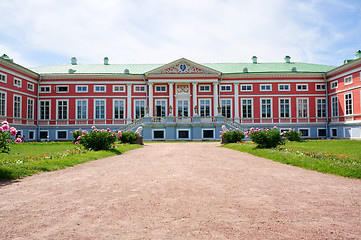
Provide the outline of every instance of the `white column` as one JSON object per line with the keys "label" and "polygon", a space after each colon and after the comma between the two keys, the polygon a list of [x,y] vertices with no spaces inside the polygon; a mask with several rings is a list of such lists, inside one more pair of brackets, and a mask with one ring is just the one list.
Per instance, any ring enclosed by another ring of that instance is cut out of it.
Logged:
{"label": "white column", "polygon": [[149,89],[148,94],[149,92],[149,104],[148,102],[149,106],[148,104],[149,110],[149,116],[152,117],[153,115],[153,83],[148,83],[149,88],[147,89]]}
{"label": "white column", "polygon": [[218,114],[218,109],[217,109],[219,105],[218,102],[218,83],[213,83],[214,88],[213,89],[214,105],[214,116],[217,116]]}
{"label": "white column", "polygon": [[234,118],[239,118],[239,85],[240,84],[236,83],[234,85],[234,93],[235,91],[234,96],[235,96],[234,99]]}
{"label": "white column", "polygon": [[131,102],[132,98],[131,100],[132,90],[132,86],[131,84],[127,84],[127,114],[128,124],[132,118],[132,111],[131,106],[132,106]]}
{"label": "white column", "polygon": [[173,102],[173,87],[174,83],[168,83],[169,91],[169,106],[172,106],[173,110],[171,111],[173,112],[168,115],[170,116],[174,116],[174,111],[176,110]]}
{"label": "white column", "polygon": [[[198,103],[197,102],[197,83],[192,83],[193,87],[193,105],[191,111],[193,114],[191,115],[195,116],[199,115],[198,114],[194,112],[195,105],[196,107]],[[199,106],[198,107],[199,109]]]}

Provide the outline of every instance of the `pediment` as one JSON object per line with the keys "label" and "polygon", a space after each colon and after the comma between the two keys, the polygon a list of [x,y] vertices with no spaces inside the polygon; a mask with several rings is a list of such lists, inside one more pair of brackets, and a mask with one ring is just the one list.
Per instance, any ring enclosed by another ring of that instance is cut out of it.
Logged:
{"label": "pediment", "polygon": [[200,64],[196,63],[184,58],[169,63],[145,73],[146,75],[167,74],[217,74],[217,75],[222,73],[218,71]]}

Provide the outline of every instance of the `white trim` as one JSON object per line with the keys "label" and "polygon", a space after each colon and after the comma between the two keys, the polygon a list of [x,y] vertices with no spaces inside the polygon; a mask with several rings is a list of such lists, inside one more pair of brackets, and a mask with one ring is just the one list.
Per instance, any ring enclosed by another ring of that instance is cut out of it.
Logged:
{"label": "white trim", "polygon": [[[93,90],[95,92],[103,92],[101,93],[106,92],[106,85],[94,85]],[[104,91],[99,89],[100,90],[96,90],[97,86],[99,88],[103,88],[104,86]]]}
{"label": "white trim", "polygon": [[[96,120],[103,120],[107,119],[106,104],[106,99],[93,99],[93,119]],[[104,101],[104,118],[96,118],[96,101]]]}
{"label": "white trim", "polygon": [[[142,85],[138,84],[139,85],[133,85],[133,92],[135,92],[140,93],[138,92],[142,93],[146,92],[146,88],[147,86],[146,85]],[[144,88],[144,90],[138,90],[140,89],[137,90],[138,87]]]}
{"label": "white trim", "polygon": [[[0,82],[3,83],[7,83],[7,74],[3,73],[0,72]],[[4,80],[2,80],[3,77]]]}
{"label": "white trim", "polygon": [[[317,136],[318,138],[327,137],[327,129],[325,128],[317,128]],[[325,136],[320,136],[319,134],[319,130],[325,130],[326,133]]]}
{"label": "white trim", "polygon": [[[47,100],[39,100],[38,107],[38,119],[41,120],[50,120],[52,119],[51,112],[52,114],[51,109],[51,100],[49,99],[45,99]],[[41,106],[41,102],[49,102],[49,118],[47,118],[41,119],[41,109],[40,111]]]}
{"label": "white trim", "polygon": [[[118,98],[114,98],[116,99],[113,99],[112,104],[112,116],[114,120],[122,120],[126,119],[126,110],[125,105],[126,107],[125,103],[125,99]],[[114,109],[115,105],[115,101],[119,101],[123,102],[123,118],[115,118],[115,113]]]}
{"label": "white trim", "polygon": [[4,93],[5,95],[5,100],[4,111],[4,115],[1,115],[1,112],[0,115],[2,117],[6,117],[7,115],[7,106],[8,102],[7,99],[8,101],[7,96],[7,92],[5,91],[1,91],[0,89],[0,93]]}
{"label": "white trim", "polygon": [[[273,98],[261,98],[259,99],[260,103],[260,118],[262,119],[266,119],[273,118]],[[262,117],[262,100],[270,100],[270,102],[271,108],[270,106],[271,112],[271,116],[269,117]]]}
{"label": "white trim", "polygon": [[[78,93],[87,93],[88,91],[88,85],[75,85],[75,92]],[[79,92],[78,87],[81,88],[87,87],[86,88],[86,90],[85,91],[81,90]]]}
{"label": "white trim", "polygon": [[[211,84],[198,84],[198,92],[211,92]],[[201,87],[207,87],[210,89],[206,90],[205,89],[201,90]]]}
{"label": "white trim", "polygon": [[[49,135],[49,130],[40,130],[39,133],[39,139],[49,139],[50,138]],[[40,138],[41,134],[41,132],[47,132],[47,138]]]}
{"label": "white trim", "polygon": [[[296,114],[297,118],[308,118],[310,117],[309,112],[309,98],[296,98],[297,116]],[[298,101],[300,100],[307,100],[307,116],[299,116],[299,105]]]}
{"label": "white trim", "polygon": [[301,130],[307,130],[308,131],[308,135],[306,136],[301,136],[301,138],[306,138],[310,137],[310,128],[298,128],[298,132],[301,132]]}
{"label": "white trim", "polygon": [[158,117],[155,115],[156,111],[156,106],[161,106],[163,105],[158,105],[156,104],[158,100],[159,101],[165,101],[165,115],[164,117],[168,116],[168,99],[166,98],[155,98],[153,99],[154,101],[154,117]]}
{"label": "white trim", "polygon": [[[290,91],[290,87],[291,89],[290,85],[291,84],[278,84],[278,91]],[[281,86],[286,86],[289,88],[287,89],[280,89]]]}
{"label": "white trim", "polygon": [[336,94],[345,92],[353,90],[358,89],[361,87],[359,86],[355,86],[348,88],[337,91],[334,92],[329,94],[329,97],[331,95],[335,95]]}
{"label": "white trim", "polygon": [[0,66],[0,70],[6,73],[10,74],[19,78],[21,78],[25,80],[30,81],[36,84],[38,83],[38,81],[30,78],[30,77],[25,76],[21,75],[18,73],[14,71],[9,70]]}
{"label": "white trim", "polygon": [[[28,133],[28,140],[34,140],[36,138],[35,133],[35,131],[33,130],[29,130]],[[32,131],[33,134],[33,138],[30,138],[30,134]]]}
{"label": "white trim", "polygon": [[[35,99],[27,97],[27,111],[26,113],[27,119],[35,119],[34,116],[35,110],[34,112],[35,108]],[[32,118],[30,118],[28,112],[29,114],[29,100],[32,100],[33,101],[32,106]]]}
{"label": "white trim", "polygon": [[[296,91],[308,91],[308,84],[296,84]],[[306,88],[305,89],[302,87],[306,86]],[[301,89],[298,88],[301,87]]]}
{"label": "white trim", "polygon": [[[69,93],[69,85],[56,85],[56,93]],[[61,87],[67,87],[67,91],[59,91],[60,86]]]}
{"label": "white trim", "polygon": [[[198,97],[198,115],[201,116],[201,108],[200,101],[203,100],[208,100],[209,102],[209,117],[210,117],[217,114],[218,113],[214,113],[212,116],[212,98],[206,98]],[[195,109],[190,110],[193,112],[194,110]],[[190,113],[189,111],[189,116],[191,116]],[[208,116],[203,116],[206,117]]]}
{"label": "white trim", "polygon": [[[315,100],[315,114],[316,118],[323,118],[327,117],[327,105],[327,101],[325,97],[321,98],[320,97],[316,97]],[[316,101],[320,100],[318,99],[325,100],[325,113],[326,115],[323,117],[322,115],[321,117],[317,116],[318,112],[318,102]]]}
{"label": "white trim", "polygon": [[[260,91],[272,91],[272,84],[260,84]],[[266,87],[265,88],[268,86],[271,88],[269,89],[262,89],[262,87]]]}
{"label": "white trim", "polygon": [[[13,117],[16,118],[22,118],[22,96],[20,95],[14,94],[13,97]],[[20,106],[19,110],[20,116],[15,116],[15,104],[14,106],[15,102],[15,97],[20,97]]]}
{"label": "white trim", "polygon": [[[69,99],[57,99],[56,102],[56,115],[55,119],[58,120],[65,120],[69,119]],[[58,109],[59,111],[59,105],[58,105],[60,101],[64,102],[65,100],[66,104],[66,109],[67,109],[66,113],[66,117],[65,119],[61,119],[57,118],[59,117],[58,113],[59,113]]]}
{"label": "white trim", "polygon": [[[114,92],[125,92],[125,85],[113,85],[112,90]],[[120,88],[120,90],[115,90],[116,87]]]}
{"label": "white trim", "polygon": [[346,129],[349,129],[350,131],[350,138],[354,137],[352,135],[352,128],[350,127],[343,127],[344,132],[343,137],[344,138],[346,138]]}
{"label": "white trim", "polygon": [[[253,100],[255,99],[251,98],[240,98],[241,111],[240,114],[241,115],[240,118],[246,119],[253,119],[254,117],[254,102]],[[251,100],[251,116],[250,118],[248,117],[243,117],[243,100]]]}
{"label": "white trim", "polygon": [[[75,99],[75,119],[80,120],[84,120],[88,119],[89,114],[88,99]],[[86,117],[85,119],[79,118],[78,117],[78,108],[79,104],[78,106],[78,101],[86,101]]]}
{"label": "white trim", "polygon": [[[339,115],[339,102],[338,95],[334,96],[331,96],[331,107],[330,109],[331,113],[331,117],[338,117]],[[333,110],[332,99],[335,99],[333,98],[337,98],[337,114],[335,115]]]}
{"label": "white trim", "polygon": [[[152,129],[152,140],[165,140],[166,138],[166,129]],[[154,132],[156,131],[162,131],[163,133],[163,138],[154,138]]]}
{"label": "white trim", "polygon": [[[55,137],[58,141],[58,139],[62,139],[67,140],[68,138],[68,131],[66,130],[56,130],[56,136]],[[66,137],[64,138],[58,138],[58,133],[60,132],[66,132]]]}
{"label": "white trim", "polygon": [[[338,128],[330,128],[330,136],[333,137],[338,137]],[[337,132],[336,136],[334,135],[333,135],[333,130],[336,130],[336,134]]]}
{"label": "white trim", "polygon": [[[162,85],[164,84],[160,85],[155,85],[154,88],[154,92],[166,93],[167,91],[167,85]],[[157,88],[162,88],[163,87],[165,88],[164,92],[163,90],[157,90]]]}
{"label": "white trim", "polygon": [[[213,128],[203,128],[201,129],[202,133],[201,132],[202,136],[201,135],[202,139],[207,139],[208,140],[212,139],[216,139],[215,133],[215,129]],[[204,135],[204,131],[213,131],[213,138],[205,138]]]}
{"label": "white trim", "polygon": [[[34,84],[29,82],[27,82],[27,90],[32,91],[34,91]],[[30,89],[29,86],[32,86]]]}
{"label": "white trim", "polygon": [[[232,92],[232,84],[220,84],[220,92]],[[229,87],[229,90],[225,89],[226,90],[222,90],[222,87],[226,87],[224,88]]]}
{"label": "white trim", "polygon": [[0,89],[5,90],[9,92],[12,92],[23,95],[34,97],[36,98],[36,95],[31,94],[24,92],[8,88],[4,87],[1,87],[0,85]]}
{"label": "white trim", "polygon": [[[284,119],[292,118],[292,112],[291,108],[292,106],[291,102],[291,98],[287,97],[282,97],[284,98],[278,98],[278,108],[279,118]],[[282,99],[286,99],[289,100],[289,116],[287,117],[281,117],[281,103],[280,103]]]}
{"label": "white trim", "polygon": [[[188,139],[191,139],[191,129],[177,129],[176,134],[177,134],[176,138],[179,139],[186,139],[184,140]],[[179,138],[179,132],[182,131],[188,131],[188,138]]]}
{"label": "white trim", "polygon": [[[344,94],[344,116],[346,116],[353,115],[354,113],[354,105],[353,96],[353,92],[347,92],[345,93]],[[351,94],[351,113],[347,114],[347,110],[346,99],[346,95],[349,95],[347,94]]]}
{"label": "white trim", "polygon": [[[328,78],[328,81],[331,81],[335,79],[341,78],[354,73],[357,72],[361,71],[361,67],[357,68],[351,70],[347,72],[341,73],[343,74],[338,74],[336,73],[334,77]],[[330,71],[332,71],[331,69]]]}
{"label": "white trim", "polygon": [[[243,92],[252,92],[253,90],[253,84],[240,84],[240,91]],[[247,88],[248,87],[250,86],[251,88],[251,90],[246,90],[248,89],[244,90],[242,88],[243,86]]]}
{"label": "white trim", "polygon": [[330,89],[332,90],[333,89],[337,89],[338,87],[338,80],[337,80],[330,82]]}
{"label": "white trim", "polygon": [[[22,79],[18,78],[13,77],[15,78],[13,80],[13,85],[18,88],[21,88],[22,86]],[[20,84],[16,84],[16,81],[20,82],[18,83]]]}
{"label": "white trim", "polygon": [[[233,115],[233,98],[224,98],[222,95],[220,99],[220,104],[219,104],[222,108],[222,100],[230,100],[230,115],[232,119]],[[218,112],[217,113],[218,115]]]}
{"label": "white trim", "polygon": [[[39,86],[39,90],[38,88],[39,93],[51,93],[51,85],[45,85],[43,86]],[[42,88],[49,88],[49,91],[41,91]]]}
{"label": "white trim", "polygon": [[[344,78],[344,86],[349,85],[353,83],[353,79],[352,75],[350,75],[345,77]],[[350,82],[346,83],[346,79],[347,80],[350,79]]]}
{"label": "white trim", "polygon": [[146,99],[141,99],[137,98],[139,99],[133,99],[133,119],[138,119],[140,118],[136,118],[136,101],[143,101],[144,103],[144,115],[148,114],[146,112],[146,105],[147,107],[146,103]]}
{"label": "white trim", "polygon": [[277,79],[282,77],[277,76],[276,78],[271,76],[262,80],[259,80],[260,77],[264,77],[262,75],[256,74],[251,74],[251,75],[256,77],[257,76],[256,80],[252,79],[252,80],[232,80],[224,79],[223,78],[222,83],[227,84],[233,84],[237,83],[242,84],[249,84],[250,82],[251,81],[253,83],[265,83],[263,84],[270,83],[272,80],[272,83],[304,83],[302,82],[309,83],[324,83],[324,79],[323,81],[321,73],[320,75],[320,79],[313,79],[315,80],[309,79],[284,79],[286,78],[279,79]]}
{"label": "white trim", "polygon": [[[326,84],[315,84],[315,91],[325,91],[326,89]],[[320,86],[320,89],[317,89],[317,86]]]}

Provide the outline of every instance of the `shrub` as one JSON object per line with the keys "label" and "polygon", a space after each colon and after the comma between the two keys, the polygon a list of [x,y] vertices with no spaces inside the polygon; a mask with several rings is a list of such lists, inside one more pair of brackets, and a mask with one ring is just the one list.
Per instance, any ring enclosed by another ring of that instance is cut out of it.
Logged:
{"label": "shrub", "polygon": [[[91,131],[89,132],[82,131],[82,135],[78,136],[76,141],[75,144],[80,144],[83,146],[87,149],[91,149],[95,151],[103,150],[107,150],[111,148],[114,143],[117,139],[117,135],[116,133],[112,133],[109,128],[105,131],[104,129],[100,130],[97,129],[93,126]],[[79,134],[77,133],[72,136]]]}
{"label": "shrub", "polygon": [[[10,148],[9,143],[13,141],[14,140],[10,137],[12,136],[16,137],[17,136],[17,132],[16,128],[12,127],[10,127],[8,122],[3,120],[2,125],[0,128],[0,151],[4,153],[8,153],[10,150]],[[16,138],[14,142],[16,143],[20,143],[22,142],[21,138]]]}
{"label": "shrub", "polygon": [[75,139],[72,141],[76,142],[79,136],[81,136],[86,133],[86,131],[82,131],[81,129],[77,130],[76,130],[72,132],[72,137]]}
{"label": "shrub", "polygon": [[221,131],[222,135],[220,136],[223,138],[223,142],[226,143],[234,143],[242,141],[245,136],[243,132],[242,132],[237,129],[236,130],[232,130],[224,132]]}
{"label": "shrub", "polygon": [[303,140],[301,139],[302,133],[300,132],[295,131],[297,130],[293,130],[289,129],[289,131],[285,131],[281,133],[281,135],[284,134],[282,135],[290,141],[295,141],[300,142]]}
{"label": "shrub", "polygon": [[125,131],[127,132],[121,131],[119,133],[118,131],[119,138],[122,143],[128,143],[132,144],[133,143],[139,138],[139,134],[135,132],[131,131]]}
{"label": "shrub", "polygon": [[272,130],[267,128],[263,130],[261,129],[255,128],[257,129],[251,128],[248,132],[244,133],[249,136],[251,136],[250,137],[254,143],[258,144],[257,147],[260,148],[274,148],[278,146],[279,145],[283,145],[285,142],[281,134],[275,126]]}

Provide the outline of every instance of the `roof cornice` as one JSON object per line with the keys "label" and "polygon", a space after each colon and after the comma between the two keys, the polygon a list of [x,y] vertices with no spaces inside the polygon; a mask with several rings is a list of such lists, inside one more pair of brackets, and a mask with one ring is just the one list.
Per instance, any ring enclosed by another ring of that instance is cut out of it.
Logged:
{"label": "roof cornice", "polygon": [[263,78],[323,78],[323,77],[322,73],[300,73],[297,72],[293,73],[247,73],[227,74],[229,73],[223,74],[223,78],[224,80],[227,79],[241,78],[245,79],[250,78],[256,79]]}
{"label": "roof cornice", "polygon": [[326,77],[331,77],[331,76],[339,73],[354,67],[358,65],[361,65],[361,57],[350,62],[335,68],[327,72],[326,73]]}
{"label": "roof cornice", "polygon": [[57,79],[125,79],[123,80],[132,79],[143,79],[143,75],[141,74],[41,74],[42,78],[42,79],[46,80]]}
{"label": "roof cornice", "polygon": [[28,76],[38,79],[40,78],[40,75],[38,73],[34,72],[29,69],[22,66],[13,62],[0,58],[0,64],[1,64],[14,70],[22,73]]}

